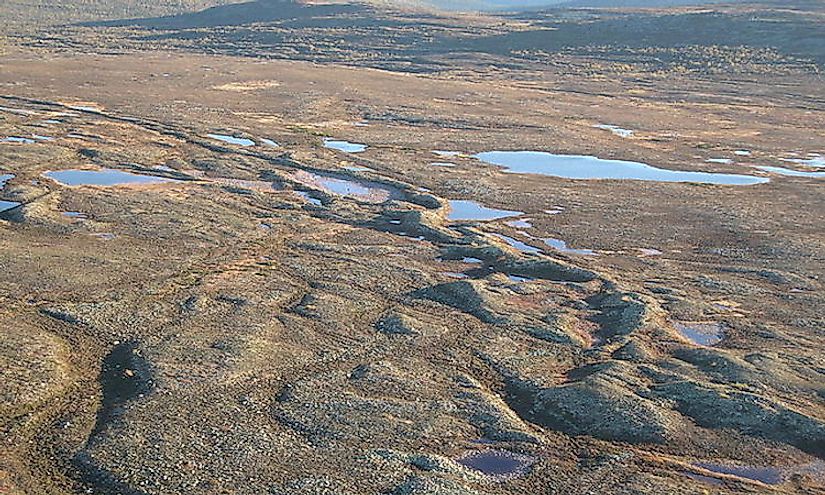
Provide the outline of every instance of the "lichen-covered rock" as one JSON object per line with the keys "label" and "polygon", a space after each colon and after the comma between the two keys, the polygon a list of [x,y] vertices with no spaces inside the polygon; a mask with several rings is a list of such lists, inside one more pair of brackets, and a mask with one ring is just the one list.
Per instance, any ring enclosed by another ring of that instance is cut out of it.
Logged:
{"label": "lichen-covered rock", "polygon": [[496,267],[504,272],[509,274],[562,282],[589,282],[597,279],[598,277],[594,272],[555,260],[539,259],[541,260],[530,260],[512,259],[501,263]]}
{"label": "lichen-covered rock", "polygon": [[379,332],[390,335],[411,335],[423,333],[422,324],[414,318],[405,314],[395,311],[390,311],[382,316],[376,323],[375,327]]}
{"label": "lichen-covered rock", "polygon": [[69,349],[58,337],[34,326],[15,320],[0,320],[0,331],[3,335],[0,339],[0,412],[5,418],[5,414],[21,414],[37,403],[55,394],[68,379],[69,367],[68,361]]}
{"label": "lichen-covered rock", "polygon": [[744,433],[790,443],[816,455],[825,455],[825,423],[795,410],[779,402],[753,393],[722,386],[704,385],[689,380],[678,380],[660,384],[654,389],[659,396],[676,402],[676,408],[683,414],[690,417],[699,425],[710,428],[732,428]]}
{"label": "lichen-covered rock", "polygon": [[452,307],[477,317],[485,323],[498,323],[503,322],[503,318],[493,312],[490,308],[488,301],[490,297],[485,286],[485,282],[477,280],[464,280],[440,284],[415,291],[412,296],[420,298],[432,300]]}
{"label": "lichen-covered rock", "polygon": [[607,440],[628,442],[663,443],[675,436],[683,421],[679,415],[661,404],[643,396],[645,389],[643,383],[630,375],[629,367],[610,365],[585,371],[585,376],[570,383],[542,390],[536,396],[531,412],[534,421],[545,426],[573,435],[588,435]]}
{"label": "lichen-covered rock", "polygon": [[599,313],[593,318],[601,327],[599,332],[600,336],[607,339],[617,336],[628,335],[643,326],[647,313],[647,305],[638,294],[617,292],[604,292],[588,298],[587,302]]}
{"label": "lichen-covered rock", "polygon": [[465,391],[456,396],[460,406],[469,421],[481,431],[485,439],[498,441],[540,443],[539,439],[531,429],[506,403],[496,396],[480,391]]}
{"label": "lichen-covered rock", "polygon": [[269,495],[354,495],[355,492],[351,491],[344,486],[342,482],[325,477],[314,476],[290,481],[283,484],[271,487],[269,491]]}
{"label": "lichen-covered rock", "polygon": [[395,489],[391,495],[480,495],[480,492],[462,485],[457,482],[440,478],[417,476],[409,479]]}

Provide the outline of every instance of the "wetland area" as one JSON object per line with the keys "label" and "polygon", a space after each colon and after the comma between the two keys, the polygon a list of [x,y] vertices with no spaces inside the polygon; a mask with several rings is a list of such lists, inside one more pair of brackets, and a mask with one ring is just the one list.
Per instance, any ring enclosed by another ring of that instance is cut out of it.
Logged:
{"label": "wetland area", "polygon": [[825,494],[825,47],[825,9],[821,2],[632,2],[525,2],[526,9],[497,10],[501,2],[402,2],[186,0],[179,1],[0,2],[0,494],[164,495],[187,494],[368,495]]}

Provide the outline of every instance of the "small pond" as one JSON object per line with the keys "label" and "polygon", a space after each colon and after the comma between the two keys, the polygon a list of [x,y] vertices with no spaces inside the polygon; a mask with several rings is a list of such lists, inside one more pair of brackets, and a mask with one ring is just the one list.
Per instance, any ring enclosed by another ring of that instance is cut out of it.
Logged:
{"label": "small pond", "polygon": [[228,135],[220,134],[207,134],[207,137],[229,144],[247,147],[256,145],[254,141],[250,139]]}
{"label": "small pond", "polygon": [[323,142],[325,148],[332,149],[349,153],[360,153],[365,151],[368,147],[366,144],[356,143],[343,140],[337,140],[329,138],[325,138]]}
{"label": "small pond", "polygon": [[722,324],[715,322],[674,322],[674,326],[681,335],[695,344],[703,346],[713,346],[721,342],[724,337],[724,328]]}
{"label": "small pond", "polygon": [[475,201],[465,200],[449,200],[450,212],[448,216],[448,220],[455,221],[481,221],[492,220],[509,217],[523,215],[525,212],[491,208],[487,207]]}
{"label": "small pond", "polygon": [[456,459],[456,462],[468,468],[484,474],[498,481],[502,481],[516,477],[525,474],[528,470],[537,460],[533,457],[502,450],[491,449],[482,451],[471,451]]}

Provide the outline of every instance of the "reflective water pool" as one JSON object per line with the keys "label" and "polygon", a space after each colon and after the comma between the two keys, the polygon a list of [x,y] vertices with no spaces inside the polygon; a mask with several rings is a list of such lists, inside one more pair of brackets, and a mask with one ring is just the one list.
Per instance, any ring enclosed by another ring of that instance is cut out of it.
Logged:
{"label": "reflective water pool", "polygon": [[323,205],[322,201],[318,199],[311,196],[309,192],[303,191],[294,191],[296,194],[312,205],[317,206],[321,206]]}
{"label": "reflective water pool", "polygon": [[602,159],[590,156],[562,155],[536,151],[492,151],[480,153],[473,156],[486,163],[503,167],[507,173],[544,175],[572,179],[616,179],[670,182],[685,182],[732,185],[749,185],[769,182],[767,178],[743,175],[685,171],[677,171],[657,168],[640,162]]}
{"label": "reflective water pool", "polygon": [[21,203],[8,201],[0,200],[0,212],[1,212],[20,206]]}
{"label": "reflective water pool", "polygon": [[825,178],[825,171],[799,171],[780,167],[770,166],[757,166],[758,169],[768,172],[786,176],[816,178]]}
{"label": "reflective water pool", "polygon": [[821,167],[825,167],[825,156],[815,153],[809,153],[805,159],[795,158],[786,158],[782,160],[784,161],[815,168]]}
{"label": "reflective water pool", "polygon": [[500,239],[506,243],[510,246],[519,251],[525,253],[529,253],[536,254],[541,253],[541,250],[533,246],[527,244],[514,238],[501,234],[496,233],[492,233],[492,235]]}
{"label": "reflective water pool", "polygon": [[36,141],[33,139],[22,137],[14,136],[11,136],[0,139],[0,142],[5,142],[23,144],[32,144]]}
{"label": "reflective water pool", "polygon": [[64,185],[71,186],[91,185],[108,186],[131,184],[151,184],[171,182],[177,182],[172,179],[147,175],[143,175],[112,169],[86,170],[76,169],[67,169],[69,170],[51,171],[44,173],[44,175]]}
{"label": "reflective water pool", "polygon": [[508,226],[515,228],[532,228],[533,226],[529,219],[519,219],[515,220],[507,221],[504,223]]}
{"label": "reflective water pool", "polygon": [[524,474],[537,461],[533,457],[502,450],[491,449],[491,450],[467,452],[455,461],[466,467],[479,472],[496,479],[503,480],[509,479]]}
{"label": "reflective water pool", "polygon": [[478,221],[493,220],[507,217],[523,215],[523,212],[491,208],[485,206],[477,202],[468,200],[449,200],[450,212],[448,216],[448,220],[457,221]]}
{"label": "reflective water pool", "polygon": [[298,182],[310,188],[316,188],[335,195],[349,197],[370,203],[382,203],[391,199],[396,199],[403,196],[400,191],[390,185],[328,173],[313,172],[301,170],[293,173],[292,177]]}
{"label": "reflective water pool", "polygon": [[594,126],[594,127],[612,132],[615,135],[624,138],[628,138],[633,135],[634,131],[627,129],[622,128],[618,126],[606,124],[599,124]]}
{"label": "reflective water pool", "polygon": [[[21,204],[18,202],[6,201],[0,200],[0,212],[8,210],[16,207]],[[5,186],[6,182],[16,177],[12,174],[0,174],[0,191]]]}
{"label": "reflective water pool", "polygon": [[353,165],[347,165],[343,167],[346,170],[354,172],[372,172],[375,170],[369,167]]}
{"label": "reflective water pool", "polygon": [[662,251],[654,248],[638,248],[639,251],[641,256],[644,257],[656,256],[660,256],[664,253]]}
{"label": "reflective water pool", "polygon": [[693,465],[714,473],[730,475],[757,481],[771,485],[782,483],[784,480],[783,471],[777,468],[769,467],[739,466],[700,462]]}
{"label": "reflective water pool", "polygon": [[455,151],[433,150],[432,153],[438,156],[443,157],[456,157],[461,155],[461,152]]}
{"label": "reflective water pool", "polygon": [[355,143],[343,140],[337,140],[329,138],[325,138],[323,142],[325,148],[338,150],[349,153],[360,153],[365,151],[368,147],[367,145],[359,143]]}
{"label": "reflective water pool", "polygon": [[713,346],[721,342],[724,337],[724,328],[722,324],[714,322],[707,323],[681,322],[674,322],[674,326],[681,335],[695,344],[703,346]]}
{"label": "reflective water pool", "polygon": [[589,249],[577,249],[569,248],[564,240],[553,238],[544,238],[543,241],[546,245],[558,251],[563,253],[575,255],[595,256],[598,254],[594,251]]}
{"label": "reflective water pool", "polygon": [[82,220],[87,219],[87,215],[81,212],[71,211],[60,212],[62,216],[76,220]]}
{"label": "reflective water pool", "polygon": [[4,112],[19,115],[36,115],[38,112],[30,110],[13,108],[10,107],[0,106],[0,112]]}
{"label": "reflective water pool", "polygon": [[218,134],[207,134],[207,137],[224,142],[230,144],[241,146],[254,146],[255,142],[250,139],[228,135]]}

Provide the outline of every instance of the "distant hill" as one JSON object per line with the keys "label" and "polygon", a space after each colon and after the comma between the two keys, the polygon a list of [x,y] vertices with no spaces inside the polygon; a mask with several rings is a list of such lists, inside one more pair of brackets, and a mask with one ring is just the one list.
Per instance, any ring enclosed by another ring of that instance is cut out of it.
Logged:
{"label": "distant hill", "polygon": [[239,2],[244,0],[168,0],[157,2],[141,0],[0,0],[0,33],[5,32],[24,31],[33,26],[42,26],[87,21],[168,15],[199,11],[210,7]]}
{"label": "distant hill", "polygon": [[[727,3],[745,3],[750,0],[421,0],[421,3],[440,9],[451,10],[516,10],[555,7],[648,7],[652,8]],[[410,3],[402,0],[400,3]]]}

